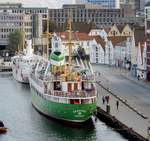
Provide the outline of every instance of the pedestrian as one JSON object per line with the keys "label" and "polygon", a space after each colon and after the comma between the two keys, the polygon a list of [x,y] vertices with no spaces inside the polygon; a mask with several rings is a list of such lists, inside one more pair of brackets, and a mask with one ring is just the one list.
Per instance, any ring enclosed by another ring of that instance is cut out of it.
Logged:
{"label": "pedestrian", "polygon": [[118,111],[119,105],[119,101],[117,99],[116,103],[117,109]]}
{"label": "pedestrian", "polygon": [[102,99],[104,105],[105,103],[105,97],[103,95]]}
{"label": "pedestrian", "polygon": [[109,96],[105,96],[105,99],[108,105],[109,102]]}
{"label": "pedestrian", "polygon": [[0,127],[4,127],[4,124],[1,120],[0,123]]}
{"label": "pedestrian", "polygon": [[140,75],[138,75],[138,81],[140,79]]}

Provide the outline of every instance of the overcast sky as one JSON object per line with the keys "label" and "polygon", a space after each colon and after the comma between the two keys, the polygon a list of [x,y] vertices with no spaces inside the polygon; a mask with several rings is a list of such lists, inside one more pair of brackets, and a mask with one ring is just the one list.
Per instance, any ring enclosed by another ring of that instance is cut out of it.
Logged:
{"label": "overcast sky", "polygon": [[11,3],[15,3],[20,2],[18,3],[23,3],[23,6],[28,7],[40,7],[38,6],[53,8],[59,8],[64,4],[70,4],[74,3],[75,0],[0,0],[0,3],[7,3],[7,2]]}

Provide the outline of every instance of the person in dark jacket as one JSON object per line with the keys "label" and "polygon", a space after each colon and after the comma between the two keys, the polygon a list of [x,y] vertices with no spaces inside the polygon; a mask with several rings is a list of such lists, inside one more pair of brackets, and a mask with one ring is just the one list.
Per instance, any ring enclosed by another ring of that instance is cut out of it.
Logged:
{"label": "person in dark jacket", "polygon": [[0,123],[0,127],[4,127],[4,124],[1,120]]}
{"label": "person in dark jacket", "polygon": [[118,111],[119,105],[119,101],[117,99],[116,103],[117,109]]}

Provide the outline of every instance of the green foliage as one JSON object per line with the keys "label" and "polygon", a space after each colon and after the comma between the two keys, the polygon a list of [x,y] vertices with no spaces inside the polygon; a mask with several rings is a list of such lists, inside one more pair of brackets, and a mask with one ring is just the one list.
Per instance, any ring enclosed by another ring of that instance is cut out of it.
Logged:
{"label": "green foliage", "polygon": [[21,49],[23,45],[23,32],[18,30],[14,30],[16,31],[10,33],[9,36],[9,49],[13,51],[19,50],[18,49],[18,47]]}
{"label": "green foliage", "polygon": [[[84,32],[89,33],[90,30],[97,27],[96,26],[94,23],[90,22],[91,23],[79,22],[73,22],[72,25],[72,30],[75,31]],[[69,28],[68,27],[67,23],[64,23],[63,26],[59,27],[56,28],[56,31],[62,31],[60,32],[65,31]]]}
{"label": "green foliage", "polygon": [[47,24],[50,24],[49,25],[49,32],[54,32],[56,28],[56,26],[54,22],[50,20],[48,22],[50,23],[47,23],[47,20],[46,20],[44,21],[43,22],[43,33],[47,31]]}
{"label": "green foliage", "polygon": [[[88,33],[91,29],[96,28],[96,25],[94,23],[90,22],[91,23],[81,22],[73,22],[72,25],[72,29],[73,31],[86,32]],[[63,32],[67,30],[68,29],[68,25],[66,21],[62,26],[56,26],[56,25],[53,21],[49,20],[49,32],[55,32],[53,31],[59,32]],[[43,22],[43,33],[47,31],[47,20],[46,20],[44,21]]]}

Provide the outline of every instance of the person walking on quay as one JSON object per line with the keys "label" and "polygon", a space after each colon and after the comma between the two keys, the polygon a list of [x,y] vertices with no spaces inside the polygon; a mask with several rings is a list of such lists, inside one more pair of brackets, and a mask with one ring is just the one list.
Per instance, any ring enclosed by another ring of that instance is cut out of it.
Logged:
{"label": "person walking on quay", "polygon": [[109,102],[109,96],[105,96],[105,98],[108,105]]}
{"label": "person walking on quay", "polygon": [[102,97],[103,105],[105,104],[105,97],[104,96]]}
{"label": "person walking on quay", "polygon": [[117,99],[116,103],[117,111],[119,107],[119,101]]}

